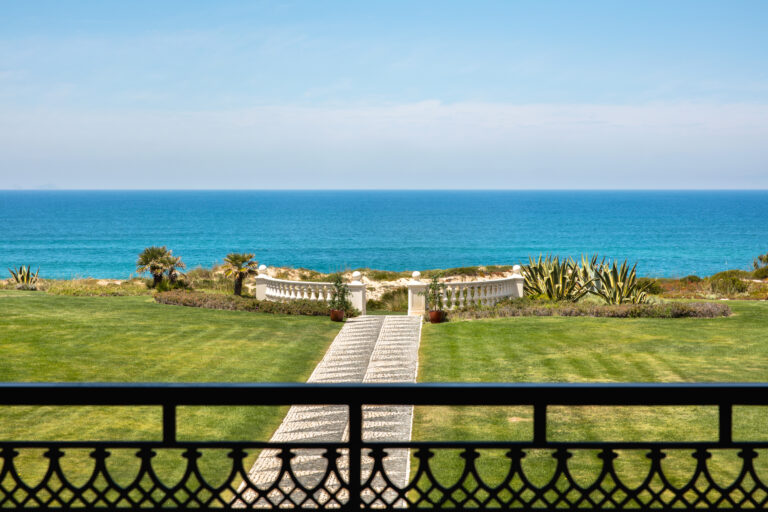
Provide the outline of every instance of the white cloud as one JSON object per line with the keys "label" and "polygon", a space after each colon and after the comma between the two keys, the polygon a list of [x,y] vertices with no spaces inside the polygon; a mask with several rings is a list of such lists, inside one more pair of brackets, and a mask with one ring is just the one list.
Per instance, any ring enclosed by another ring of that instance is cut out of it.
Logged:
{"label": "white cloud", "polygon": [[21,176],[30,187],[48,184],[67,188],[768,188],[768,104],[653,104],[638,106],[608,105],[528,105],[424,102],[395,105],[319,107],[271,106],[238,110],[185,112],[131,111],[91,112],[36,110],[7,110],[0,113],[0,178],[6,183]]}

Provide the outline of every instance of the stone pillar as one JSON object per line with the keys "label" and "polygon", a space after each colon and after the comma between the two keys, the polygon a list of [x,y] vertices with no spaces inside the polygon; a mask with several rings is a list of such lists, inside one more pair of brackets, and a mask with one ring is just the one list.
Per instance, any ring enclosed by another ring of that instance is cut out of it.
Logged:
{"label": "stone pillar", "polygon": [[524,295],[524,277],[521,272],[521,268],[520,265],[514,265],[512,271],[513,269],[513,274],[510,279],[512,283],[512,298],[522,298]]}
{"label": "stone pillar", "polygon": [[266,265],[261,264],[258,269],[258,274],[255,280],[254,292],[256,300],[266,300],[266,294],[267,282],[269,278]]}
{"label": "stone pillar", "polygon": [[366,315],[366,285],[361,282],[361,274],[358,270],[352,273],[352,280],[348,285],[350,293],[350,301],[353,307],[360,311],[362,315]]}
{"label": "stone pillar", "polygon": [[419,282],[420,272],[416,271],[412,273],[412,279],[407,283],[408,293],[408,315],[421,316],[425,314],[426,310],[426,296],[427,284],[420,281]]}

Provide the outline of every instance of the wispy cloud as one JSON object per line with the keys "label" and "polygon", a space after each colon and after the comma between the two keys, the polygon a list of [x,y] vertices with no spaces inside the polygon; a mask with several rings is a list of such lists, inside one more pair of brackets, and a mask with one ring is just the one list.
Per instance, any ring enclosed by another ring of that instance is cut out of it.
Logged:
{"label": "wispy cloud", "polygon": [[0,113],[0,180],[23,175],[33,186],[48,183],[64,188],[305,188],[768,188],[768,148],[763,141],[768,129],[768,104],[750,104],[548,105],[519,105],[499,103],[446,103],[427,101],[392,105],[319,107],[273,106],[234,110],[169,112],[125,110],[87,112],[58,110],[6,109]]}

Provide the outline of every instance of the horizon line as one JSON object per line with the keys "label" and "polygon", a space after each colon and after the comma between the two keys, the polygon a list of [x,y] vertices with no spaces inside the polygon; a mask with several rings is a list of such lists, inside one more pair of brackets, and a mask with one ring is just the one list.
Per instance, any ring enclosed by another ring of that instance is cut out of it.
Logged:
{"label": "horizon line", "polygon": [[88,189],[72,188],[0,188],[0,192],[768,192],[768,188],[390,188],[345,188],[341,189],[327,188],[240,188],[236,189],[224,188],[158,188],[154,189],[146,188],[92,188]]}

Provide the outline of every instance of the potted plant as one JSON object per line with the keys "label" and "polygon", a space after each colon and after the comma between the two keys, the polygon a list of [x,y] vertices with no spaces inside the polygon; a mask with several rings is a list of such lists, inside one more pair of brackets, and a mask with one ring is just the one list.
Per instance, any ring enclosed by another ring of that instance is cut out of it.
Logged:
{"label": "potted plant", "polygon": [[333,287],[329,303],[330,311],[330,317],[332,321],[339,322],[343,321],[345,312],[351,308],[351,304],[349,300],[349,288],[342,280],[341,274],[337,273],[334,277],[333,282]]}
{"label": "potted plant", "polygon": [[439,276],[435,274],[432,278],[426,290],[426,299],[429,315],[430,323],[440,323],[444,321],[445,317],[445,312],[442,308],[443,302],[443,297],[445,290],[445,285],[439,281]]}

